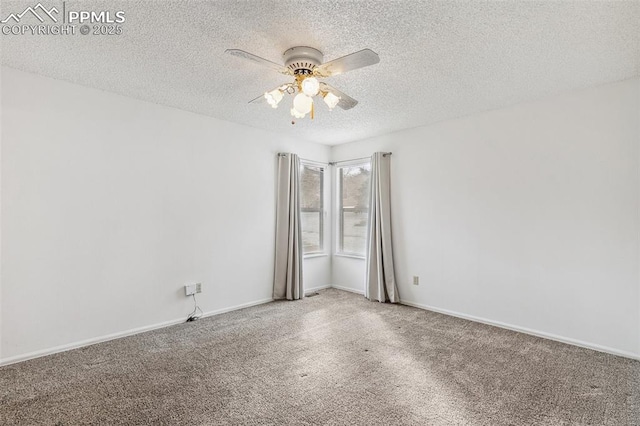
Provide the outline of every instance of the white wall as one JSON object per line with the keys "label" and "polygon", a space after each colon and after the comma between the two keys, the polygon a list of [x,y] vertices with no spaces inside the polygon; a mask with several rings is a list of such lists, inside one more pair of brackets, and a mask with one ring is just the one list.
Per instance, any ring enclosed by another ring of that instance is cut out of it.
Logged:
{"label": "white wall", "polygon": [[332,286],[344,290],[354,292],[360,294],[364,294],[364,284],[366,259],[347,256],[337,255],[334,254],[332,261]]}
{"label": "white wall", "polygon": [[[1,360],[6,362],[93,339],[186,318],[193,304],[183,293],[183,283],[203,282],[203,292],[197,298],[205,313],[271,299],[274,250],[276,152],[295,152],[306,158],[327,162],[330,150],[325,146],[284,138],[280,135],[4,68],[2,75],[1,219],[2,241]],[[305,260],[305,283],[308,288],[330,284],[330,257]]]}
{"label": "white wall", "polygon": [[[553,98],[333,147],[332,162],[365,156],[377,151],[392,151],[392,194],[397,276],[402,301],[498,323],[628,355],[640,355],[640,288],[639,271],[640,218],[639,141],[640,83],[638,79],[565,94]],[[354,286],[354,277],[364,276],[364,261],[336,257],[333,267],[333,284]],[[411,285],[412,275],[420,276],[420,286]],[[354,288],[363,290],[362,278]]]}
{"label": "white wall", "polygon": [[[399,287],[403,301],[531,330],[629,354],[640,354],[640,175],[639,80],[634,80],[562,95],[554,98],[332,148],[283,138],[275,134],[13,70],[2,67],[0,210],[0,363],[102,337],[179,320],[192,309],[191,301],[183,296],[182,284],[199,280],[205,286],[198,303],[207,313],[270,299],[273,268],[274,179],[277,151],[293,151],[308,159],[337,161],[365,156],[379,150],[392,151],[394,219]],[[305,260],[305,284],[308,289],[330,283],[363,291],[364,260],[337,257],[319,257]],[[411,275],[420,275],[421,286],[411,286]]]}

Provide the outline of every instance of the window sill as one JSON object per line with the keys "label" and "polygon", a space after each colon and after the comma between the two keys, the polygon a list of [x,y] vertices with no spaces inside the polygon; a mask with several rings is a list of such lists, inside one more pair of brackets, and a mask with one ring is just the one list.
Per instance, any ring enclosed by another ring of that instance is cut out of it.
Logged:
{"label": "window sill", "polygon": [[363,260],[366,260],[366,258],[367,257],[353,254],[338,253],[334,253],[333,255],[339,257],[351,258]]}
{"label": "window sill", "polygon": [[313,253],[311,254],[303,255],[303,259],[315,258],[322,257],[328,257],[328,254],[324,253]]}

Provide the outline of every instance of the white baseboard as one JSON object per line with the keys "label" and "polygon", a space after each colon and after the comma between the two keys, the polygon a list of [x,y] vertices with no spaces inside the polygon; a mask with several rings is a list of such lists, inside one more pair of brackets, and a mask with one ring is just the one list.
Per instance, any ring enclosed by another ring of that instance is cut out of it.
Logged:
{"label": "white baseboard", "polygon": [[527,334],[572,345],[594,350],[637,360],[640,360],[640,354],[636,354],[600,345],[579,340],[556,335],[540,331],[487,319],[444,309],[434,307],[408,301],[401,300],[401,304],[439,313],[464,319]]}
{"label": "white baseboard", "polygon": [[[629,358],[640,360],[640,355],[600,345],[530,329],[457,312],[403,300],[401,304],[490,325],[560,342]],[[59,346],[52,348],[36,351],[0,360],[0,366],[8,365],[53,354],[83,347],[170,326],[185,322],[185,318],[180,318],[151,325],[141,327]],[[268,298],[203,313],[202,317],[209,317],[249,307],[271,302],[272,298]],[[306,289],[305,294],[328,288],[333,288],[358,294],[364,296],[364,291],[336,285],[325,285]]]}
{"label": "white baseboard", "polygon": [[359,290],[347,287],[340,286],[336,285],[332,285],[331,287],[336,289],[350,292],[355,293],[360,295],[364,295],[364,290]]}
{"label": "white baseboard", "polygon": [[305,290],[305,295],[316,292],[316,291],[323,290],[329,288],[331,288],[331,285],[322,285],[324,286],[319,286],[306,289]]}
{"label": "white baseboard", "polygon": [[[186,322],[186,316],[181,318],[119,332],[84,340],[47,349],[32,352],[3,359],[0,359],[0,366],[4,366],[57,353],[88,346],[95,344],[146,332]],[[209,317],[249,307],[271,302],[271,298],[246,303],[203,313],[202,318]]]}

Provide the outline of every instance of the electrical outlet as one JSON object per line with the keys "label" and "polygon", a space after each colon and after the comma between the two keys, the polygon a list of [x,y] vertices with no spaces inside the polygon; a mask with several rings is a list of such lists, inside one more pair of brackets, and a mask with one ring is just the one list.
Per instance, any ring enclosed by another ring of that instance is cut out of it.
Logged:
{"label": "electrical outlet", "polygon": [[419,276],[413,276],[413,285],[419,285]]}
{"label": "electrical outlet", "polygon": [[196,288],[194,284],[188,284],[184,286],[185,290],[185,296],[190,296],[196,293]]}
{"label": "electrical outlet", "polygon": [[193,284],[188,284],[184,286],[185,290],[185,296],[190,296],[197,293],[201,293],[202,289],[202,284],[200,283],[195,283]]}

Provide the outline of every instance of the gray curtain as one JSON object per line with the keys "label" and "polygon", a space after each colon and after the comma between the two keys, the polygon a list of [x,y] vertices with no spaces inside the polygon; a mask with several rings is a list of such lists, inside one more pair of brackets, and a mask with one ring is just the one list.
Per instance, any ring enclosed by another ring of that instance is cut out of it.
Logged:
{"label": "gray curtain", "polygon": [[280,299],[295,300],[304,297],[303,286],[303,261],[300,204],[300,162],[297,154],[278,154],[277,198],[276,219],[275,270],[274,274],[273,299]]}
{"label": "gray curtain", "polygon": [[390,154],[378,152],[373,155],[371,162],[370,195],[369,207],[370,217],[368,228],[367,245],[365,296],[370,300],[395,303],[399,302],[399,297],[395,277],[392,244],[391,213],[390,198]]}

